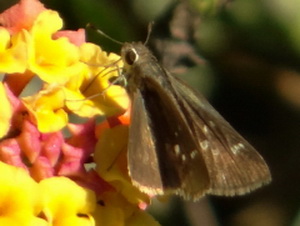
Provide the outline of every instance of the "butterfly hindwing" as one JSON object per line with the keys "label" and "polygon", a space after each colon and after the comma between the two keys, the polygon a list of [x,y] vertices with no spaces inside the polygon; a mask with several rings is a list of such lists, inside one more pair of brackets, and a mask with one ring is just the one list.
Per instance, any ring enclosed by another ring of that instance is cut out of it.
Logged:
{"label": "butterfly hindwing", "polygon": [[174,77],[168,76],[182,103],[184,113],[186,120],[190,123],[190,127],[197,138],[199,148],[205,160],[209,173],[211,183],[209,193],[217,195],[240,195],[248,192],[270,181],[271,179],[268,167],[263,159],[255,149],[240,135],[230,125],[208,102],[202,95],[194,91],[180,80]]}

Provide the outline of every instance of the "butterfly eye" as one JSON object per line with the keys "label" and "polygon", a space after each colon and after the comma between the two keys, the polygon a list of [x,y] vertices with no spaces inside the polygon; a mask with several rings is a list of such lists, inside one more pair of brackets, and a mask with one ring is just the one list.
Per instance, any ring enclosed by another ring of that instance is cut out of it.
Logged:
{"label": "butterfly eye", "polygon": [[128,65],[132,65],[137,61],[138,57],[138,55],[134,49],[132,49],[128,51],[125,56],[125,60]]}

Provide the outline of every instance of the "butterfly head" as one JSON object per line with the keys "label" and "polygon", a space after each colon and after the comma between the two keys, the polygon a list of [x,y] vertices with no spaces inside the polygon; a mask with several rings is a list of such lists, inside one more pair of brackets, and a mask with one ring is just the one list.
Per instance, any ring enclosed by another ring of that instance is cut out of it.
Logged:
{"label": "butterfly head", "polygon": [[125,67],[129,67],[133,66],[142,62],[148,62],[153,55],[152,54],[147,47],[146,47],[140,42],[133,42],[131,43],[125,43],[122,47],[121,52],[121,56],[123,61],[125,65]]}

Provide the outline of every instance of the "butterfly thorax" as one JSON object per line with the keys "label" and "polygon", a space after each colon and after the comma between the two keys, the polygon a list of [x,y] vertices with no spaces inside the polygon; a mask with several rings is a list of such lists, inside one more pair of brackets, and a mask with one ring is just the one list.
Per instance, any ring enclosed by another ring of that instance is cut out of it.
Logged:
{"label": "butterfly thorax", "polygon": [[[157,66],[158,64],[157,59],[153,55],[142,43],[138,42],[139,43],[125,43],[121,51],[121,55],[124,63],[124,67],[123,72],[127,82],[127,89],[129,94],[133,93],[138,89],[143,90],[146,83],[147,83],[147,79],[151,79],[158,74],[164,74],[161,67]],[[164,82],[167,82],[164,80],[162,80],[160,85],[165,86]]]}

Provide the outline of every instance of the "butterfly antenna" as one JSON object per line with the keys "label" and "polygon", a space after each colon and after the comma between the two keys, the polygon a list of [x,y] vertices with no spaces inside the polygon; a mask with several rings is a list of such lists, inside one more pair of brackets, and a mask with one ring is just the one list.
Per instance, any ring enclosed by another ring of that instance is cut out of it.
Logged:
{"label": "butterfly antenna", "polygon": [[144,43],[144,45],[148,45],[147,44],[150,38],[151,32],[152,34],[152,30],[154,23],[153,21],[149,23],[148,26],[147,35],[146,39]]}
{"label": "butterfly antenna", "polygon": [[88,28],[90,28],[94,30],[99,34],[112,41],[118,44],[122,45],[125,44],[111,37],[99,29],[97,28],[93,25],[89,23],[85,26]]}

